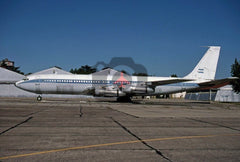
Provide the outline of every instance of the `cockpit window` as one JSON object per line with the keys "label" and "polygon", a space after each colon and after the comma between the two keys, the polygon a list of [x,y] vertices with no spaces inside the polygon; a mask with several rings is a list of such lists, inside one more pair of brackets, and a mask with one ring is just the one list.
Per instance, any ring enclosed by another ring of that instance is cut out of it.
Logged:
{"label": "cockpit window", "polygon": [[27,78],[22,79],[25,81],[30,80]]}

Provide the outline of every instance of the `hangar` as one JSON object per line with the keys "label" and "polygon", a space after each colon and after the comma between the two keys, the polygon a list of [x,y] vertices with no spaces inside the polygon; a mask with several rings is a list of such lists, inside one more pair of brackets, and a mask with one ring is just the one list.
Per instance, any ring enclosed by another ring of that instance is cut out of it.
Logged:
{"label": "hangar", "polygon": [[25,76],[0,67],[0,96],[3,97],[29,97],[34,96],[34,94],[29,92],[24,91],[16,87],[15,87],[14,83],[24,78]]}
{"label": "hangar", "polygon": [[231,85],[226,85],[228,86],[221,87],[217,92],[216,96],[215,101],[224,102],[240,102],[240,94],[235,93],[233,90]]}

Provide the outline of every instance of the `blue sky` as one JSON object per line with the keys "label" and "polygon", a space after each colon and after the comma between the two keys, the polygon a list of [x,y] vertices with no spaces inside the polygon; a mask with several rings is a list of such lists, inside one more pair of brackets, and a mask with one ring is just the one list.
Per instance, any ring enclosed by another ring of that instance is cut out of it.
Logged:
{"label": "blue sky", "polygon": [[217,71],[216,78],[222,78],[230,76],[230,70],[235,58],[240,58],[240,1],[236,0],[144,0],[90,0],[86,1],[58,0],[0,0],[0,59],[8,58],[15,61],[16,66],[20,66],[20,70],[26,73],[39,71],[54,66],[58,66],[68,71],[72,68],[77,68],[83,65],[93,65],[100,60],[109,63],[112,57],[131,57],[139,64],[143,64],[151,75],[162,76],[169,76],[174,73],[180,76],[184,76],[192,70],[207,49],[200,46],[220,45],[222,47]]}

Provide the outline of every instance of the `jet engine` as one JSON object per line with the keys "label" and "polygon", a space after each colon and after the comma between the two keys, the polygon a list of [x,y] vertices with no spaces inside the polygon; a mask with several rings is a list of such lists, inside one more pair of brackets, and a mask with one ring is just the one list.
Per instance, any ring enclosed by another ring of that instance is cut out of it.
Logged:
{"label": "jet engine", "polygon": [[127,94],[122,91],[116,86],[108,86],[106,87],[99,87],[95,89],[95,93],[94,94],[95,96],[108,97],[114,97],[127,96],[125,95]]}
{"label": "jet engine", "polygon": [[126,86],[123,90],[124,93],[133,94],[143,94],[155,92],[154,91],[153,89],[148,87],[144,85],[145,86]]}

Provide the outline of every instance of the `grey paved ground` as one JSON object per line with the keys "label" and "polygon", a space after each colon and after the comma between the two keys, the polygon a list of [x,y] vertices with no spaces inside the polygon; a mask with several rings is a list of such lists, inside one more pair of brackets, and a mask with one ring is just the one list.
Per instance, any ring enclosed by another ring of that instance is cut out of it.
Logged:
{"label": "grey paved ground", "polygon": [[166,100],[136,101],[133,103],[118,103],[111,101],[89,101],[67,100],[46,100],[41,102],[37,102],[33,99],[14,99],[0,98],[0,161],[167,161],[240,161],[240,104],[196,102],[180,100]]}

